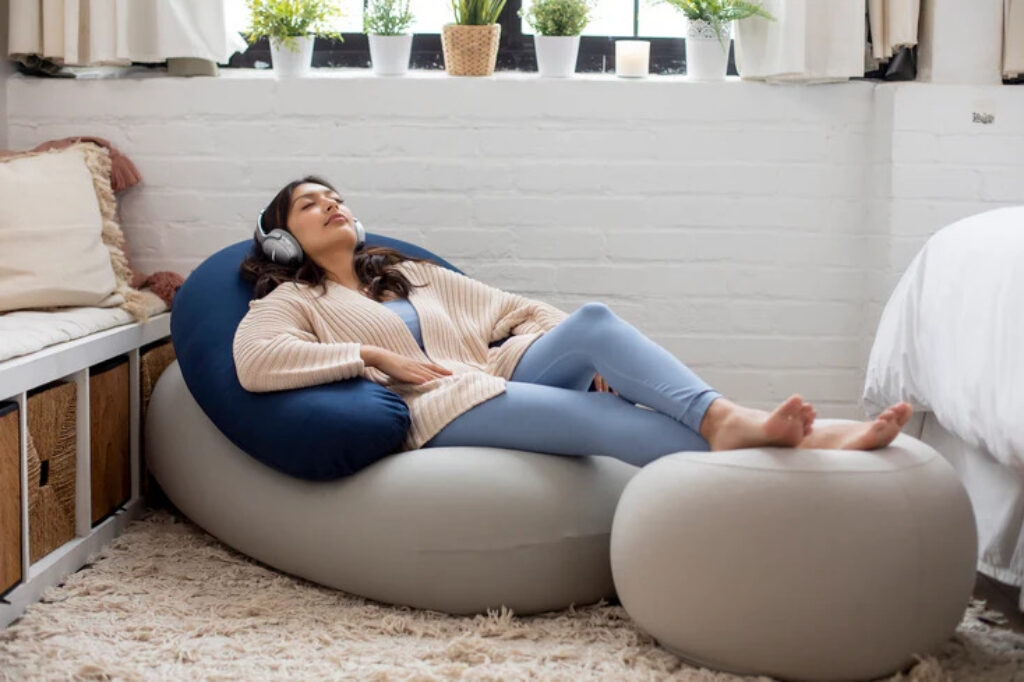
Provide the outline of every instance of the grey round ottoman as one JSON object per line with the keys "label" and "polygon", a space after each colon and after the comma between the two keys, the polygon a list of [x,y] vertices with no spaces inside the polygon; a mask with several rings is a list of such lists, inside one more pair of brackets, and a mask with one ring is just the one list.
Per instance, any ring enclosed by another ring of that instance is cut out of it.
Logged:
{"label": "grey round ottoman", "polygon": [[503,605],[521,614],[558,610],[615,596],[608,555],[613,514],[624,486],[641,469],[609,457],[571,457],[486,447],[437,447],[393,454],[348,477],[324,482],[293,478],[265,465],[240,450],[219,431],[193,399],[175,361],[163,372],[155,388],[145,417],[146,462],[169,499],[188,518],[232,548],[281,571],[377,601],[460,614],[484,613]]}
{"label": "grey round ottoman", "polygon": [[[871,451],[817,450],[766,448],[666,455],[644,467],[625,487],[614,516],[611,540],[612,574],[619,598],[629,615],[665,648],[691,663],[732,673],[768,675],[791,680],[867,680],[891,674],[947,641],[960,621],[973,592],[978,540],[970,501],[952,466],[934,449],[903,433],[887,448]],[[842,421],[821,419],[817,426]]]}

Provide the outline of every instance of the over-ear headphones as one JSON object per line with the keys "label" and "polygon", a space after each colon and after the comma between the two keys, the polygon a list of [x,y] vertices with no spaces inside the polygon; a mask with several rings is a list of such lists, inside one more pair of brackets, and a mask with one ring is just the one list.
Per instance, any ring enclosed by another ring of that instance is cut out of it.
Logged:
{"label": "over-ear headphones", "polygon": [[[263,252],[272,262],[288,266],[296,266],[302,263],[304,259],[304,253],[300,245],[294,236],[286,230],[276,228],[267,233],[263,230],[262,221],[264,210],[261,210],[258,217],[255,237]],[[359,220],[355,218],[354,223],[357,235],[355,250],[359,250],[364,247],[366,240],[365,230]]]}

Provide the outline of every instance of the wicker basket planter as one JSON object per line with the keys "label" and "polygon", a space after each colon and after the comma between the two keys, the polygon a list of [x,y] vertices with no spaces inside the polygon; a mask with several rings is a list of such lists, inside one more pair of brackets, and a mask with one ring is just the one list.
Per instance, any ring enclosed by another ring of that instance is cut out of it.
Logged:
{"label": "wicker basket planter", "polygon": [[447,74],[457,76],[488,76],[493,74],[495,68],[500,36],[501,25],[496,23],[487,25],[461,25],[452,23],[443,25],[441,37],[445,66]]}

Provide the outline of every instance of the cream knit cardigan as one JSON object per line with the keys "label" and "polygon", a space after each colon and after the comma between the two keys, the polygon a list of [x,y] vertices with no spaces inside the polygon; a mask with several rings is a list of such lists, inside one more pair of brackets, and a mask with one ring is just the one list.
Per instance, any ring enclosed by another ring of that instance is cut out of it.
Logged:
{"label": "cream knit cardigan", "polygon": [[[344,285],[328,280],[326,294],[321,296],[319,287],[284,283],[263,298],[252,300],[234,335],[233,352],[238,379],[245,389],[256,392],[298,388],[362,376],[398,393],[409,408],[411,423],[401,450],[418,449],[458,416],[478,404],[505,391],[505,384],[530,344],[569,315],[549,304],[498,289],[433,263],[403,261],[395,265],[414,283],[428,283],[426,287],[412,288],[408,300],[418,313],[425,355],[400,314]],[[375,367],[366,366],[360,357],[361,344],[379,346],[411,358],[433,361],[453,372],[421,384],[399,382]],[[511,335],[500,347],[488,348],[488,344]]]}

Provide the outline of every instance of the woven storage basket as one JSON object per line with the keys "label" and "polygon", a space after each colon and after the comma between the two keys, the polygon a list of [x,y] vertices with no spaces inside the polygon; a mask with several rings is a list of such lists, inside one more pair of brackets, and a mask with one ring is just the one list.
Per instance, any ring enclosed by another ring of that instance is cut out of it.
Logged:
{"label": "woven storage basket", "polygon": [[28,431],[27,456],[29,506],[29,560],[33,563],[75,537],[76,457],[76,416],[77,388],[75,383],[48,384],[28,394],[26,416]]}
{"label": "woven storage basket", "polygon": [[91,520],[93,527],[128,502],[131,496],[130,435],[131,414],[130,409],[130,376],[128,356],[121,356],[89,368],[91,492]]}
{"label": "woven storage basket", "polygon": [[496,63],[501,28],[501,24],[472,25],[445,24],[442,28],[442,46],[446,71],[449,75],[462,76],[487,76],[493,74]]}
{"label": "woven storage basket", "polygon": [[19,583],[22,579],[21,566],[22,561],[21,544],[21,493],[19,415],[16,402],[0,403],[0,595]]}
{"label": "woven storage basket", "polygon": [[[140,382],[141,410],[140,423],[144,429],[146,415],[149,401],[156,383],[162,373],[176,358],[173,343],[169,340],[148,345],[140,350]],[[144,437],[140,441],[140,471],[142,472],[141,493],[144,497],[151,497],[151,487],[156,490],[158,485],[152,477],[146,465],[145,454]],[[162,495],[153,494],[153,498],[163,499]]]}

